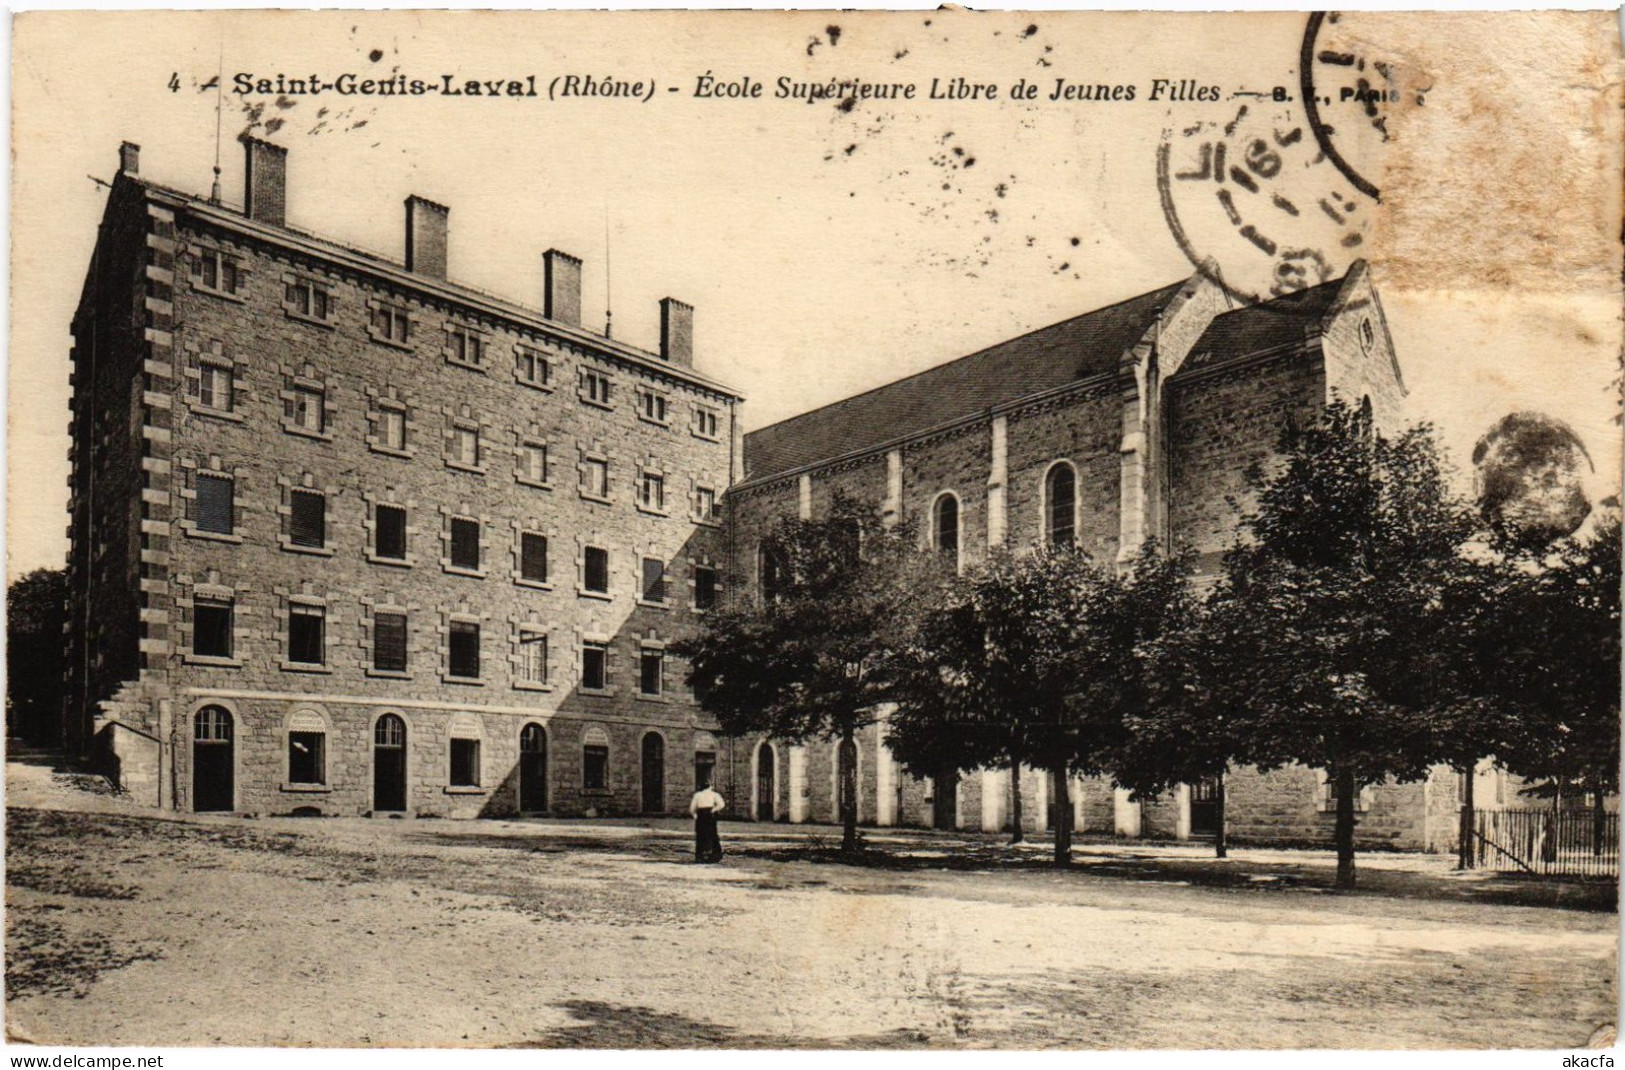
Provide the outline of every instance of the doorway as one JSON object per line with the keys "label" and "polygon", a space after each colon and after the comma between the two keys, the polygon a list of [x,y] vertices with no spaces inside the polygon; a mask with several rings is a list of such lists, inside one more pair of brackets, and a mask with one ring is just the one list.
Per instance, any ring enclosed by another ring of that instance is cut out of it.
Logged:
{"label": "doorway", "polygon": [[386,714],[376,722],[374,736],[374,799],[373,808],[375,812],[405,812],[406,805],[406,725],[398,715]]}
{"label": "doorway", "polygon": [[938,774],[932,778],[933,805],[932,814],[932,828],[939,830],[954,830],[957,826],[957,801],[959,779],[957,771],[948,770]]}
{"label": "doorway", "polygon": [[649,732],[644,737],[642,743],[642,812],[652,814],[665,812],[664,757],[664,738],[656,732]]}
{"label": "doorway", "polygon": [[528,723],[522,729],[520,737],[519,786],[519,810],[523,813],[539,813],[547,810],[547,748],[545,731],[539,723]]}
{"label": "doorway", "polygon": [[1221,782],[1217,776],[1192,783],[1189,790],[1189,828],[1191,837],[1212,838],[1218,835],[1222,819]]}
{"label": "doorway", "polygon": [[193,770],[193,807],[196,812],[234,811],[234,726],[231,714],[222,707],[210,705],[198,710],[194,717]]}
{"label": "doorway", "polygon": [[760,745],[758,753],[756,784],[756,820],[761,821],[773,821],[775,817],[775,756],[771,745],[765,742]]}

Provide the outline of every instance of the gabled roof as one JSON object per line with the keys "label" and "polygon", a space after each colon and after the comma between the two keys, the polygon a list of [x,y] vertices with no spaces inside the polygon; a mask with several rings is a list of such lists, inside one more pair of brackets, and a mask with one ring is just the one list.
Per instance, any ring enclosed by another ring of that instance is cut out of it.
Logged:
{"label": "gabled roof", "polygon": [[745,479],[750,481],[784,473],[824,460],[868,450],[1036,394],[1115,370],[1124,352],[1136,344],[1186,283],[1182,281],[1044,328],[891,383],[747,434],[744,440]]}
{"label": "gabled roof", "polygon": [[1334,280],[1262,303],[1249,305],[1226,312],[1214,318],[1193,347],[1175,377],[1201,369],[1216,367],[1256,354],[1304,342],[1320,332],[1323,323],[1345,283],[1345,277]]}

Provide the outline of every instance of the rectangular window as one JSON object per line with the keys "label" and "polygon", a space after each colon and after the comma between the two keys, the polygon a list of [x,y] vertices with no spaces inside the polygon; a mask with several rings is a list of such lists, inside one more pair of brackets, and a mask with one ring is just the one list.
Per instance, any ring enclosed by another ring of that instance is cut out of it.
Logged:
{"label": "rectangular window", "polygon": [[296,546],[318,548],[325,547],[325,494],[306,490],[291,490],[290,495],[290,542]]}
{"label": "rectangular window", "polygon": [[666,596],[664,563],[660,558],[642,558],[642,600],[646,602],[664,603]]}
{"label": "rectangular window", "polygon": [[286,306],[299,315],[320,320],[328,319],[330,302],[329,295],[325,289],[307,280],[298,280],[287,284],[285,298]]}
{"label": "rectangular window", "polygon": [[607,498],[609,494],[608,461],[600,459],[585,459],[582,465],[582,491],[589,496],[599,498]]}
{"label": "rectangular window", "polygon": [[476,570],[480,567],[480,526],[477,521],[461,518],[453,518],[450,522],[450,562],[453,567]]}
{"label": "rectangular window", "polygon": [[318,434],[325,431],[324,392],[318,389],[304,386],[295,386],[287,403],[286,418],[297,429]]}
{"label": "rectangular window", "polygon": [[196,656],[227,658],[232,657],[233,599],[199,597],[193,603],[193,652]]}
{"label": "rectangular window", "polygon": [[238,289],[238,272],[236,262],[229,257],[217,251],[203,250],[198,255],[194,263],[194,271],[201,287],[220,293],[235,294]]}
{"label": "rectangular window", "polygon": [[524,682],[534,684],[546,684],[548,680],[548,639],[546,634],[538,631],[525,630],[520,632],[519,643],[519,679]]}
{"label": "rectangular window", "polygon": [[221,411],[232,411],[234,402],[233,371],[230,366],[208,363],[200,365],[199,377],[199,404],[203,407]]}
{"label": "rectangular window", "polygon": [[378,308],[373,313],[372,325],[375,336],[383,340],[403,345],[408,344],[410,332],[410,320],[408,314],[403,310],[386,306]]}
{"label": "rectangular window", "polygon": [[520,554],[520,574],[522,579],[542,583],[548,582],[548,539],[540,534],[524,531],[521,535]]}
{"label": "rectangular window", "polygon": [[591,546],[584,548],[583,565],[583,588],[590,592],[607,594],[609,590],[609,555],[606,549]]}
{"label": "rectangular window", "polygon": [[291,784],[325,785],[325,732],[289,732],[288,778]]}
{"label": "rectangular window", "polygon": [[408,665],[408,638],[407,617],[404,613],[380,612],[373,617],[373,668],[378,671],[395,672],[406,672]]}
{"label": "rectangular window", "polygon": [[234,530],[234,479],[227,477],[200,473],[195,477],[194,524],[197,530],[211,533],[230,535]]}
{"label": "rectangular window", "polygon": [[607,790],[607,774],[609,754],[607,746],[587,744],[583,748],[583,789],[591,791]]}
{"label": "rectangular window", "polygon": [[717,572],[715,568],[707,566],[696,566],[694,571],[695,589],[695,608],[702,610],[710,609],[715,605],[717,596]]}
{"label": "rectangular window", "polygon": [[325,662],[324,639],[325,610],[324,606],[295,603],[289,606],[288,635],[288,661],[321,666]]}
{"label": "rectangular window", "polygon": [[478,787],[480,783],[480,740],[453,737],[450,741],[450,786],[455,787]]}
{"label": "rectangular window", "polygon": [[453,362],[477,368],[483,366],[483,340],[480,336],[462,328],[453,328],[450,333],[450,344],[451,358]]}
{"label": "rectangular window", "polygon": [[404,451],[406,447],[406,413],[399,409],[381,409],[378,416],[379,435],[381,443],[385,448]]}
{"label": "rectangular window", "polygon": [[667,401],[664,397],[651,391],[642,391],[641,396],[641,414],[646,420],[664,424],[666,420]]}
{"label": "rectangular window", "polygon": [[536,443],[525,443],[521,448],[521,472],[526,480],[533,483],[544,484],[548,482],[549,472],[547,446]]}
{"label": "rectangular window", "polygon": [[595,404],[606,406],[611,405],[611,382],[608,376],[598,371],[583,369],[581,373],[581,395],[583,399]]}
{"label": "rectangular window", "polygon": [[695,492],[695,519],[706,522],[717,522],[720,518],[715,489],[707,487],[698,487]]}
{"label": "rectangular window", "polygon": [[449,639],[449,675],[476,680],[480,677],[480,625],[474,622],[454,621],[450,624]]}
{"label": "rectangular window", "polygon": [[393,560],[404,560],[407,555],[407,514],[405,508],[388,505],[378,505],[375,510],[375,553],[377,557]]}
{"label": "rectangular window", "polygon": [[705,785],[713,783],[716,760],[716,752],[707,750],[702,750],[694,752],[695,785]]}
{"label": "rectangular window", "polygon": [[585,642],[582,649],[582,688],[588,690],[607,690],[607,644],[594,642]]}
{"label": "rectangular window", "polygon": [[460,464],[477,467],[480,463],[480,447],[479,432],[477,428],[459,426],[454,429],[454,457]]}
{"label": "rectangular window", "polygon": [[657,696],[663,693],[663,680],[664,652],[657,649],[645,649],[641,652],[640,667],[640,693],[646,696]]}
{"label": "rectangular window", "polygon": [[719,422],[717,413],[713,410],[697,407],[694,411],[693,430],[696,435],[703,438],[714,439],[718,437]]}
{"label": "rectangular window", "polygon": [[645,472],[640,475],[639,490],[639,502],[645,509],[656,510],[663,510],[665,505],[664,494],[664,480],[662,475],[654,473]]}
{"label": "rectangular window", "polygon": [[551,362],[542,354],[532,349],[521,347],[516,350],[516,372],[520,381],[529,385],[544,387],[550,385],[552,378]]}

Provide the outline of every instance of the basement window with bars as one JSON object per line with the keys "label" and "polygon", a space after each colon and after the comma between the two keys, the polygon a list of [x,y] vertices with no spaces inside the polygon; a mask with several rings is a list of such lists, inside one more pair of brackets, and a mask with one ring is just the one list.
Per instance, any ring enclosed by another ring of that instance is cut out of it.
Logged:
{"label": "basement window with bars", "polygon": [[465,518],[452,518],[450,522],[450,563],[452,567],[476,572],[480,566],[480,523],[474,520]]}
{"label": "basement window with bars", "polygon": [[480,678],[481,668],[480,646],[481,642],[480,624],[470,621],[451,621],[449,629],[448,672],[450,676],[472,680]]}
{"label": "basement window with bars", "polygon": [[231,658],[233,647],[232,641],[234,601],[230,598],[198,597],[193,602],[193,654],[200,657]]}
{"label": "basement window with bars", "polygon": [[377,505],[375,511],[375,556],[386,560],[403,561],[407,558],[407,514],[405,508],[391,505]]}
{"label": "basement window with bars", "polygon": [[408,670],[408,631],[406,614],[395,612],[377,612],[373,619],[373,667],[375,671],[402,673]]}
{"label": "basement window with bars", "polygon": [[325,515],[326,497],[324,493],[307,490],[291,490],[290,495],[290,520],[289,541],[293,546],[309,548],[325,548]]}
{"label": "basement window with bars", "polygon": [[325,664],[325,606],[303,603],[293,603],[289,606],[288,629],[288,660],[293,663],[318,666]]}
{"label": "basement window with bars", "polygon": [[195,476],[193,510],[193,522],[196,530],[213,534],[230,535],[234,533],[234,481],[232,477],[199,473]]}
{"label": "basement window with bars", "polygon": [[520,538],[520,579],[534,583],[546,583],[548,579],[548,541],[546,536],[532,532],[522,532]]}

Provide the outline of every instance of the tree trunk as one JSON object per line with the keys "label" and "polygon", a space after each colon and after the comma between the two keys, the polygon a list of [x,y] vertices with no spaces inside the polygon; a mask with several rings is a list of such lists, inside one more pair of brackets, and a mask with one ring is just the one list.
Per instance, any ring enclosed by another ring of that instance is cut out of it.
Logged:
{"label": "tree trunk", "polygon": [[1217,776],[1216,798],[1217,820],[1217,826],[1215,834],[1215,858],[1223,859],[1227,857],[1227,822],[1225,778],[1223,770]]}
{"label": "tree trunk", "polygon": [[1475,798],[1476,764],[1469,763],[1463,770],[1462,802],[1459,825],[1458,870],[1473,869],[1473,843]]}
{"label": "tree trunk", "polygon": [[1012,845],[1024,842],[1023,811],[1021,789],[1020,762],[1013,760],[1011,764],[1011,790],[1012,794],[1011,817],[1012,833],[1010,841]]}
{"label": "tree trunk", "polygon": [[1052,767],[1052,793],[1055,816],[1054,829],[1054,861],[1057,866],[1069,866],[1071,862],[1073,813],[1067,766],[1063,763]]}
{"label": "tree trunk", "polygon": [[1336,807],[1335,836],[1337,863],[1335,886],[1336,891],[1352,891],[1355,886],[1355,854],[1354,841],[1356,784],[1352,768],[1342,767],[1335,772]]}
{"label": "tree trunk", "polygon": [[842,852],[855,853],[859,848],[857,824],[858,812],[857,777],[857,762],[845,760],[848,753],[857,754],[853,730],[848,728],[843,731],[837,757],[841,811],[843,829]]}

